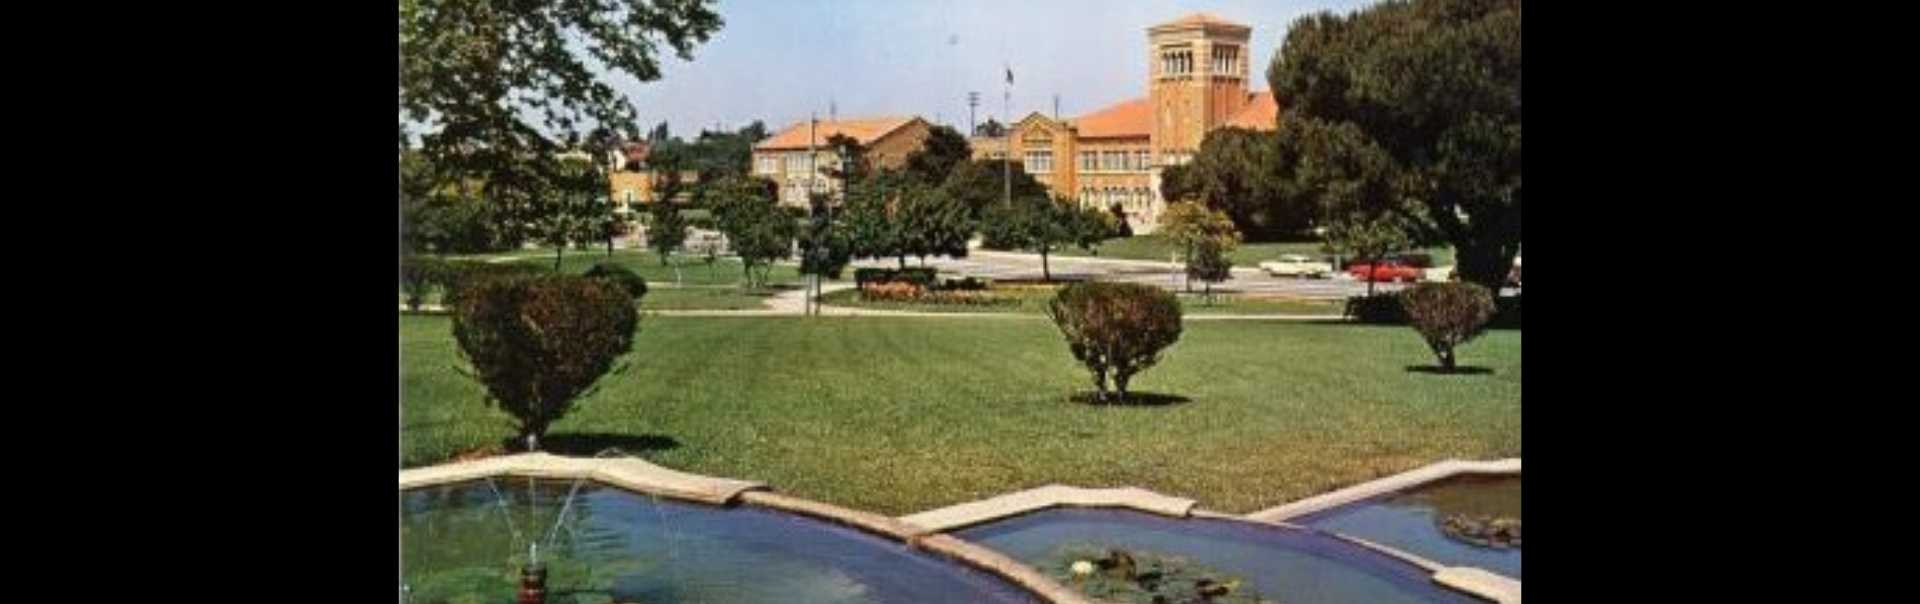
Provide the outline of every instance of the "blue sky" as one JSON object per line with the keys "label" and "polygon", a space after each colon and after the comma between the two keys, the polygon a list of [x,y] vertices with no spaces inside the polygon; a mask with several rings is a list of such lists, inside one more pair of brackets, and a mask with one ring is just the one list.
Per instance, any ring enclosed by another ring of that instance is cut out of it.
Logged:
{"label": "blue sky", "polygon": [[721,0],[716,6],[727,23],[714,37],[694,50],[691,63],[668,56],[660,80],[642,84],[623,74],[612,79],[637,107],[642,131],[665,119],[676,136],[687,137],[717,124],[730,129],[761,118],[775,131],[816,111],[825,119],[832,101],[842,117],[914,114],[964,130],[967,122],[966,92],[981,92],[978,122],[1002,115],[1003,63],[1011,63],[1015,76],[1011,107],[1015,119],[1031,111],[1052,112],[1053,94],[1059,94],[1061,116],[1072,116],[1146,93],[1146,27],[1201,10],[1252,26],[1252,89],[1265,89],[1264,69],[1294,18],[1323,10],[1346,14],[1370,1],[1313,0]]}

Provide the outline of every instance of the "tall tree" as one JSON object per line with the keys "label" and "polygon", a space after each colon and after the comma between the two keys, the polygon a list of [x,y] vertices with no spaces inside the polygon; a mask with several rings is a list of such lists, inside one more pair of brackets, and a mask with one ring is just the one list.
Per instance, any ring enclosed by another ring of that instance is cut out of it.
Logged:
{"label": "tall tree", "polygon": [[656,201],[650,208],[649,223],[646,230],[647,246],[658,254],[663,266],[668,265],[672,252],[680,248],[687,240],[689,224],[682,216],[678,207],[668,201]]}
{"label": "tall tree", "polygon": [[985,246],[996,249],[1022,249],[1041,255],[1044,280],[1051,281],[1050,254],[1064,245],[1072,243],[1076,240],[1075,225],[1080,209],[1070,201],[1057,200],[1042,194],[1014,198],[1011,203],[991,206],[985,212],[981,227]]}
{"label": "tall tree", "polygon": [[1461,278],[1498,292],[1520,244],[1522,196],[1521,4],[1519,0],[1414,0],[1382,3],[1344,17],[1323,12],[1296,20],[1268,70],[1268,80],[1283,111],[1279,117],[1283,140],[1290,123],[1307,132],[1319,130],[1353,135],[1358,149],[1374,151],[1388,160],[1356,185],[1340,177],[1315,178],[1311,166],[1299,171],[1316,186],[1369,186],[1364,181],[1389,182],[1389,190],[1377,195],[1351,195],[1350,211],[1395,213],[1419,229],[1419,239],[1431,234],[1455,246]]}
{"label": "tall tree", "polygon": [[1287,234],[1305,230],[1318,214],[1297,196],[1288,194],[1292,191],[1273,168],[1280,160],[1278,138],[1272,133],[1240,128],[1222,128],[1208,133],[1191,163],[1170,169],[1163,175],[1162,192],[1165,199],[1198,201],[1209,207],[1226,212],[1243,232]]}
{"label": "tall tree", "polygon": [[941,185],[947,197],[967,207],[972,218],[978,221],[984,217],[986,208],[1006,204],[1006,183],[1010,174],[1011,182],[1011,197],[1015,200],[1037,196],[1048,197],[1048,189],[1025,171],[1021,163],[1014,161],[1010,167],[1002,160],[968,160],[955,165],[946,179]]}
{"label": "tall tree", "polygon": [[1007,127],[990,117],[986,122],[981,123],[976,126],[973,135],[979,137],[1000,137],[1005,135]]}
{"label": "tall tree", "polygon": [[858,140],[846,135],[836,133],[825,140],[825,149],[839,153],[840,161],[835,165],[824,166],[822,172],[841,183],[843,187],[866,180],[874,173],[874,168],[867,154],[866,148]]}
{"label": "tall tree", "polygon": [[929,187],[914,181],[900,199],[899,221],[902,253],[917,256],[924,267],[927,256],[946,256],[952,258],[965,258],[968,254],[968,242],[974,229],[965,206],[948,197],[943,190]]}
{"label": "tall tree", "polygon": [[[723,24],[708,0],[657,2],[642,0],[400,0],[400,130],[421,132],[422,151],[432,159],[443,182],[463,183],[472,178],[483,184],[477,196],[501,207],[506,220],[526,226],[557,206],[538,198],[561,178],[558,154],[566,149],[604,144],[582,139],[583,129],[609,128],[636,139],[634,107],[609,81],[617,72],[647,83],[661,77],[658,53],[667,47],[683,60]],[[607,149],[586,148],[595,157],[604,157]]]}
{"label": "tall tree", "polygon": [[794,218],[781,210],[775,204],[777,185],[771,181],[745,176],[726,178],[712,186],[712,207],[717,225],[727,237],[729,245],[742,262],[745,280],[744,285],[748,288],[764,287],[773,261],[789,257],[798,228]]}
{"label": "tall tree", "polygon": [[842,218],[845,222],[852,247],[851,252],[854,257],[872,259],[897,258],[901,268],[905,268],[904,217],[900,211],[900,200],[907,195],[909,187],[918,187],[890,172],[884,172],[879,176],[848,188],[847,202]]}
{"label": "tall tree", "polygon": [[932,187],[942,184],[957,164],[969,160],[972,152],[967,139],[951,127],[942,125],[933,127],[921,148],[909,154],[905,160],[905,172],[919,183]]}

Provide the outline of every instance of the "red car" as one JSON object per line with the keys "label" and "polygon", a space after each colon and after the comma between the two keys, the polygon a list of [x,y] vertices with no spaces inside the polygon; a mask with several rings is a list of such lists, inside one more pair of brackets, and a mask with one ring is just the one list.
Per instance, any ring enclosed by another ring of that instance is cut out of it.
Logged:
{"label": "red car", "polygon": [[1367,263],[1362,262],[1349,265],[1347,271],[1354,278],[1361,281],[1368,281],[1370,276],[1373,282],[1406,282],[1411,283],[1420,281],[1424,273],[1423,269],[1406,262],[1397,260],[1383,260],[1371,266]]}

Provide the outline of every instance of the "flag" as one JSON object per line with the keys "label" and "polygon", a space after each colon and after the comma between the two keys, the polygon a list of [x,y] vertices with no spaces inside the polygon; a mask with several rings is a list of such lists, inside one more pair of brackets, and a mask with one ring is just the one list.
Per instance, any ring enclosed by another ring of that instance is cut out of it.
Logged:
{"label": "flag", "polygon": [[1014,81],[1013,73],[1009,65],[1006,70],[1006,84],[1009,86],[1013,85]]}

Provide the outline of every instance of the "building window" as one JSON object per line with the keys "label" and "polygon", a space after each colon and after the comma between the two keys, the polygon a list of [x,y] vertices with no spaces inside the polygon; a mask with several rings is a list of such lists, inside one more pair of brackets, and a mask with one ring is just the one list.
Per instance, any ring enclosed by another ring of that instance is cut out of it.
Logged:
{"label": "building window", "polygon": [[1024,166],[1026,171],[1030,173],[1050,173],[1052,170],[1052,155],[1051,151],[1028,151],[1025,155],[1025,159]]}
{"label": "building window", "polygon": [[1150,152],[1145,150],[1140,150],[1135,152],[1135,171],[1147,171],[1151,169]]}
{"label": "building window", "polygon": [[1238,54],[1239,50],[1237,46],[1214,46],[1211,51],[1212,57],[1211,69],[1213,73],[1222,74],[1236,74],[1238,70]]}
{"label": "building window", "polygon": [[786,156],[786,172],[790,175],[803,175],[809,170],[809,156],[804,153],[793,153]]}
{"label": "building window", "polygon": [[1191,73],[1193,66],[1191,49],[1185,46],[1171,47],[1164,48],[1161,55],[1163,65],[1162,69],[1163,75],[1174,76],[1185,75]]}
{"label": "building window", "polygon": [[1080,158],[1079,167],[1080,171],[1092,171],[1096,169],[1095,159],[1095,152],[1088,151],[1084,151],[1079,154]]}
{"label": "building window", "polygon": [[775,156],[768,155],[764,155],[757,158],[756,167],[756,172],[762,174],[774,174],[778,172],[779,167],[778,160]]}

